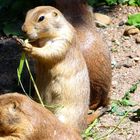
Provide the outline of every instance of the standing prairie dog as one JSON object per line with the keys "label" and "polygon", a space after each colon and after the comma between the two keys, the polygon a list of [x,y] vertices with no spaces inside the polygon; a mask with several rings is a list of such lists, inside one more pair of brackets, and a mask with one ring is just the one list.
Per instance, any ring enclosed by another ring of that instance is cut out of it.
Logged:
{"label": "standing prairie dog", "polygon": [[22,43],[24,51],[34,58],[36,61],[36,82],[43,101],[49,105],[54,106],[54,105],[59,106],[53,110],[54,114],[58,117],[58,119],[67,124],[71,127],[71,126],[79,130],[83,130],[86,126],[86,118],[88,110],[89,102],[90,87],[89,82],[88,72],[85,61],[80,50],[79,51],[78,43],[76,40],[76,34],[74,29],[59,11],[55,8],[48,6],[41,6],[33,9],[28,12],[24,23],[22,29],[27,35],[29,39],[33,42],[31,44],[27,42]]}
{"label": "standing prairie dog", "polygon": [[0,98],[0,140],[82,140],[82,139],[78,133],[73,130],[73,129],[67,126],[66,126],[57,119],[56,116],[46,109],[39,104],[30,99],[30,98],[20,94],[16,93],[8,93],[10,94],[1,95]]}
{"label": "standing prairie dog", "polygon": [[56,2],[56,6],[64,15],[69,22],[73,25],[77,32],[77,39],[80,43],[79,47],[85,59],[89,73],[90,83],[90,108],[93,109],[98,109],[101,105],[104,109],[99,109],[95,114],[95,118],[97,117],[105,111],[109,103],[110,95],[109,93],[110,89],[112,76],[111,67],[111,60],[109,50],[106,45],[106,44],[102,39],[100,35],[96,31],[95,23],[94,19],[94,15],[92,11],[92,8],[88,6],[87,1],[88,0],[55,0]]}

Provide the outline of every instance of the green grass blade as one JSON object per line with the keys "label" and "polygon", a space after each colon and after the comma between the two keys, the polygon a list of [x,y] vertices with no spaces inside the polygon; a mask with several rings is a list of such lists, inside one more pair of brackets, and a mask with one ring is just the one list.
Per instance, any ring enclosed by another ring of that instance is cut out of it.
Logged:
{"label": "green grass blade", "polygon": [[36,84],[33,77],[30,69],[29,64],[26,58],[25,59],[25,63],[27,68],[32,82],[34,86],[35,90],[40,102],[44,108],[44,106],[45,106],[42,100],[40,95]]}
{"label": "green grass blade", "polygon": [[21,81],[21,76],[23,69],[25,61],[25,53],[22,53],[20,61],[19,66],[17,69],[18,83]]}
{"label": "green grass blade", "polygon": [[[18,81],[22,89],[26,96],[28,96],[28,95],[24,87],[20,78],[18,76]],[[17,75],[19,73],[17,68]]]}

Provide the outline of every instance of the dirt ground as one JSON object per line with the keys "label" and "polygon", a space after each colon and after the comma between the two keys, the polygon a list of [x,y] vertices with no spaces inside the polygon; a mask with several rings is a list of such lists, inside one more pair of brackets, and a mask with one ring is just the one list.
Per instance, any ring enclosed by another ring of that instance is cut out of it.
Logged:
{"label": "dirt ground", "polygon": [[[100,8],[98,11],[102,12],[110,17],[111,17],[112,21],[111,25],[106,28],[98,28],[98,30],[103,37],[106,41],[108,46],[110,49],[112,60],[112,79],[111,98],[113,103],[113,100],[119,100],[124,96],[125,92],[129,91],[133,84],[136,84],[140,79],[140,44],[136,43],[135,39],[137,35],[128,37],[123,35],[126,25],[122,23],[127,21],[128,14],[133,14],[139,12],[140,12],[140,8],[136,7],[120,6],[117,7],[112,9],[113,10],[106,8],[108,7]],[[139,116],[136,120],[133,113],[129,113],[128,116],[121,116],[114,114],[106,113],[105,115],[101,117],[95,126],[93,130],[94,135],[94,139],[113,140],[140,140],[140,120]],[[132,111],[137,110],[140,106],[140,85],[139,83],[137,89],[134,94],[131,95],[131,99],[129,99],[138,105],[136,105],[132,107],[119,107],[119,110],[124,111]]]}
{"label": "dirt ground", "polygon": [[[112,21],[111,25],[105,28],[99,28],[97,29],[106,41],[111,53],[112,61],[112,73],[113,78],[112,79],[111,96],[112,102],[115,100],[120,100],[129,89],[140,80],[140,45],[135,42],[136,35],[128,37],[123,35],[126,25],[122,23],[124,23],[127,19],[128,14],[132,14],[135,13],[140,12],[140,8],[136,7],[120,6],[110,9],[107,7],[103,7],[97,10],[111,17]],[[91,131],[93,135],[91,139],[98,140],[96,139],[103,140],[140,140],[140,117],[134,117],[135,113],[128,113],[128,116],[123,115],[121,116],[114,113],[107,113],[101,117],[95,125]],[[16,45],[15,41],[11,41],[10,39],[1,38],[0,43],[0,93],[13,92],[17,91],[18,92],[22,92],[21,88],[18,84],[16,68],[18,67],[19,62],[21,54],[20,47]],[[140,84],[138,84],[137,90],[131,95],[131,99],[135,104],[135,106],[131,106],[127,107],[119,106],[119,110],[123,112],[128,110],[134,111],[140,108]],[[26,91],[28,88],[29,82],[29,76],[26,70],[23,75],[23,81]]]}

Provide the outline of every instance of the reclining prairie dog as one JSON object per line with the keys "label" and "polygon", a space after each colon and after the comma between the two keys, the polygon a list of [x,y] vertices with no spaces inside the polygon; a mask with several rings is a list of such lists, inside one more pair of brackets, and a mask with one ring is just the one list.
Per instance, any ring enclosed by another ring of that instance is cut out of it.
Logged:
{"label": "reclining prairie dog", "polygon": [[22,29],[27,35],[29,39],[32,43],[24,42],[22,44],[24,51],[36,60],[36,82],[41,96],[44,102],[51,106],[55,105],[59,107],[53,109],[54,114],[63,122],[68,125],[76,128],[82,130],[86,127],[86,119],[88,110],[89,102],[90,86],[89,81],[88,72],[85,61],[79,48],[78,43],[76,40],[76,34],[74,29],[59,11],[55,8],[48,6],[41,6],[35,8],[31,10],[27,13],[25,21],[22,27]]}
{"label": "reclining prairie dog", "polygon": [[1,95],[0,98],[0,140],[82,140],[79,134],[74,131],[71,127],[66,126],[57,119],[56,116],[46,109],[39,104],[30,99],[30,98],[20,94],[16,93],[11,93],[9,94]]}

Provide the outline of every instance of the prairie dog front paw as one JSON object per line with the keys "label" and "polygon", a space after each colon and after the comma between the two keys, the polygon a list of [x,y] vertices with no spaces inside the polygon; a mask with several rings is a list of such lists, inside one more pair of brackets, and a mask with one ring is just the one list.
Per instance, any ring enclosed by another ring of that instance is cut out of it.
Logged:
{"label": "prairie dog front paw", "polygon": [[19,39],[15,39],[22,45],[24,51],[28,53],[31,53],[32,51],[33,46],[29,43],[28,39],[24,40],[17,38]]}
{"label": "prairie dog front paw", "polygon": [[32,52],[32,50],[33,46],[31,45],[27,39],[22,43],[23,49],[23,50],[27,52],[28,53]]}

